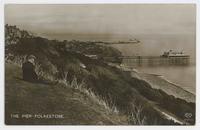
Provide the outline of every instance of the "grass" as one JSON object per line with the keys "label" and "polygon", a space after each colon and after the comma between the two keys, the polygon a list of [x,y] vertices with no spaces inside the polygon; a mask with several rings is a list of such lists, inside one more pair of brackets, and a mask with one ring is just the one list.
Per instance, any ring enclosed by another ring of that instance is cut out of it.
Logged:
{"label": "grass", "polygon": [[[36,71],[37,73],[40,77],[53,83],[60,83],[56,85],[55,85],[58,89],[61,87],[63,87],[69,89],[69,87],[72,91],[71,94],[74,95],[74,92],[78,92],[83,95],[84,98],[86,97],[87,97],[93,102],[96,104],[97,104],[102,107],[103,110],[105,115],[113,115],[118,118],[116,124],[121,124],[121,122],[123,122],[122,124],[140,125],[144,125],[146,122],[145,118],[142,114],[142,110],[143,110],[140,106],[136,105],[132,105],[137,103],[131,102],[131,107],[130,105],[127,107],[128,113],[124,113],[124,110],[121,111],[116,105],[116,102],[113,102],[112,95],[107,94],[106,98],[102,96],[99,95],[99,93],[95,93],[95,91],[90,88],[88,88],[83,80],[78,82],[76,76],[73,76],[73,77],[72,81],[68,81],[68,72],[65,72],[62,78],[61,79],[57,79],[52,75],[43,71],[43,70],[39,64],[36,64]],[[106,75],[105,76],[108,78],[110,77],[114,78],[118,78],[117,77],[111,76],[107,77],[107,75],[113,74],[106,69],[101,68],[99,68],[97,69],[97,73],[94,74],[97,76],[97,77]],[[17,64],[18,67],[20,67],[23,60],[23,56],[21,57],[15,57],[15,59],[13,60],[9,60],[6,62]],[[125,97],[121,97],[119,97],[124,99],[122,100],[128,99]],[[82,102],[86,102],[85,101],[83,98]],[[102,86],[103,89],[106,86]],[[118,101],[120,104],[123,103]],[[126,107],[125,105],[122,107]],[[130,108],[132,109],[128,109],[128,107]],[[112,122],[112,117],[111,120]]]}
{"label": "grass", "polygon": [[132,111],[129,117],[129,122],[132,124],[139,125],[143,125],[147,124],[146,119],[146,117],[144,116],[142,116],[142,112],[144,107],[141,105],[136,106],[135,104],[137,104],[133,102],[132,105]]}
{"label": "grass", "polygon": [[[83,44],[73,40],[74,51],[73,51],[65,46],[69,43],[54,40],[50,40],[40,37],[35,37],[29,38],[24,37],[19,40],[17,44],[9,44],[10,41],[7,41],[5,51],[6,61],[20,67],[27,55],[34,54],[37,58],[36,71],[40,78],[47,80],[51,83],[55,84],[46,84],[48,87],[38,92],[43,94],[35,95],[31,98],[27,97],[26,93],[30,91],[29,95],[36,94],[31,90],[34,89],[34,85],[40,88],[45,84],[37,84],[37,85],[28,83],[27,86],[33,86],[26,90],[22,88],[18,86],[24,86],[24,82],[16,80],[14,77],[9,80],[6,80],[6,89],[8,89],[8,98],[13,97],[13,103],[8,102],[11,106],[8,110],[14,107],[22,101],[26,100],[30,102],[34,99],[40,100],[42,99],[36,99],[41,96],[50,94],[51,96],[44,97],[46,100],[45,105],[39,104],[29,108],[31,109],[39,109],[36,107],[44,107],[48,110],[49,107],[46,106],[46,102],[52,106],[52,104],[60,106],[65,105],[60,103],[65,97],[64,93],[69,93],[64,90],[69,90],[73,100],[75,95],[76,100],[87,104],[88,108],[92,104],[84,102],[86,97],[94,104],[99,105],[104,115],[110,115],[118,117],[122,115],[127,115],[124,117],[129,117],[128,122],[132,124],[136,124],[140,125],[144,123],[150,125],[155,124],[155,118],[156,120],[156,124],[174,124],[174,123],[163,117],[160,112],[156,111],[154,108],[155,105],[150,102],[154,102],[167,111],[174,113],[177,116],[184,118],[184,112],[190,112],[195,116],[195,104],[189,103],[183,100],[177,99],[172,96],[166,94],[164,91],[153,89],[149,84],[142,80],[136,78],[132,78],[129,72],[125,72],[117,68],[107,65],[103,59],[94,60],[87,57],[78,49],[85,50],[88,48],[82,46]],[[8,78],[16,73],[15,69],[8,74]],[[57,90],[48,89],[50,85]],[[64,91],[63,94],[56,95],[60,91]],[[107,52],[112,52],[112,47],[106,51]],[[96,54],[95,48],[90,50]],[[18,108],[27,108],[22,105]],[[110,117],[111,121],[115,120],[115,118]],[[94,44],[90,44],[89,47],[95,46]],[[55,95],[55,100],[50,98]],[[9,37],[9,31],[5,37]],[[21,96],[22,99],[15,101]],[[109,56],[111,54],[105,54],[105,56]],[[80,67],[81,64],[86,67]],[[64,73],[66,70],[69,74]],[[80,104],[76,107],[81,107]],[[21,75],[19,72],[18,77]],[[194,120],[190,123],[193,124]],[[117,56],[117,53],[113,54]],[[11,90],[17,90],[15,92]],[[139,106],[142,104],[142,108]],[[97,117],[94,117],[95,120]],[[94,107],[95,111],[96,107]]]}
{"label": "grass", "polygon": [[[21,80],[21,71],[19,67],[10,63],[6,63],[6,73],[5,100],[5,108],[6,124],[39,124],[43,124],[41,125],[48,124],[60,124],[81,125],[79,124],[88,125],[106,125],[123,124],[127,124],[125,116],[114,113],[108,113],[106,107],[102,105],[103,101],[97,103],[94,99],[95,96],[88,90],[82,90],[75,88],[65,86],[67,85],[57,84],[34,84]],[[61,119],[37,119],[29,118],[31,119],[19,118],[21,119],[10,118],[11,114],[20,114],[18,115],[27,114],[63,114],[65,118]]]}
{"label": "grass", "polygon": [[[167,120],[163,119],[156,111],[152,109],[152,106],[146,105],[141,108],[141,104],[147,104],[148,100],[145,98],[128,84],[129,76],[125,73],[117,72],[120,71],[113,68],[103,65],[96,67],[98,65],[90,65],[91,69],[91,72],[87,70],[83,70],[88,73],[90,77],[87,77],[87,82],[84,81],[84,77],[81,81],[80,78],[87,75],[83,74],[81,76],[81,69],[72,70],[76,72],[70,74],[71,78],[68,78],[68,72],[65,72],[60,78],[56,78],[52,73],[49,73],[43,70],[40,64],[36,63],[36,71],[39,76],[43,79],[48,80],[48,82],[53,83],[53,86],[57,88],[60,92],[59,87],[73,90],[70,92],[72,96],[76,95],[75,92],[78,92],[76,99],[84,103],[86,97],[96,105],[101,106],[103,114],[108,116],[103,117],[109,117],[111,124],[124,124],[139,125],[152,124],[159,123],[152,120],[155,115],[159,120],[161,124]],[[18,57],[20,56],[16,56],[10,60],[6,59],[6,62],[13,64],[20,67],[23,62],[24,56]],[[136,83],[141,83],[138,81],[133,83],[139,87],[143,86]],[[82,98],[79,98],[78,94],[82,95]],[[116,117],[111,119],[109,115]],[[66,65],[70,66],[71,62]],[[71,69],[63,69],[66,71]],[[33,106],[33,108],[37,108],[37,106]],[[33,124],[36,121],[32,120]],[[72,66],[77,68],[79,66]],[[114,118],[115,123],[112,122]],[[83,124],[81,122],[76,124]],[[11,81],[7,80],[6,83]],[[79,76],[79,79],[77,77],[75,76]],[[50,98],[46,100],[51,100]],[[105,124],[104,122],[100,124]],[[15,83],[12,85],[15,86]],[[10,103],[13,105],[14,103]],[[20,75],[22,74],[17,74]],[[45,91],[47,90],[42,90]]]}

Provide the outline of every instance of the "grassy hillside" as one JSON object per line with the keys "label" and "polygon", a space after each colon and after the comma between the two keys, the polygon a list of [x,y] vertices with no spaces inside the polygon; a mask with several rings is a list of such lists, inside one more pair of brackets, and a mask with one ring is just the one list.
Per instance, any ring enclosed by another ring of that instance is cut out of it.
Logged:
{"label": "grassy hillside", "polygon": [[[93,55],[97,56],[97,59],[99,59],[109,62],[121,63],[121,59],[117,57],[119,57],[122,56],[121,52],[118,50],[112,47],[103,45],[101,43],[99,44],[95,42],[91,42],[89,41],[85,42],[81,41],[74,41],[76,40],[70,41],[65,41],[67,40],[63,41],[64,46],[65,44],[65,49],[68,51],[80,53],[86,55]],[[111,58],[104,58],[106,57],[113,57]]]}
{"label": "grassy hillside", "polygon": [[[83,52],[71,51],[65,47],[68,43],[54,41],[39,37],[24,37],[19,39],[16,44],[12,44],[6,43],[6,62],[20,65],[23,63],[26,56],[32,54],[36,56],[36,71],[40,77],[53,83],[57,86],[60,82],[66,85],[71,85],[74,90],[78,85],[85,84],[77,88],[80,90],[88,90],[83,94],[87,96],[87,91],[93,92],[92,97],[98,97],[99,100],[94,100],[97,102],[101,101],[105,102],[103,106],[108,106],[109,109],[105,110],[105,112],[109,111],[113,112],[118,111],[119,114],[128,118],[128,124],[137,125],[159,125],[176,124],[176,123],[168,119],[159,111],[155,108],[157,106],[168,113],[171,113],[181,119],[184,120],[185,113],[192,113],[192,118],[187,122],[190,124],[194,124],[195,120],[195,103],[190,103],[167,94],[163,91],[158,89],[153,89],[148,83],[141,79],[133,78],[129,72],[125,72],[115,67],[108,65],[107,62],[102,59],[93,59],[86,56]],[[52,99],[48,97],[46,99],[50,102],[55,101],[55,104],[59,104],[59,100],[65,100],[56,97]],[[77,50],[79,50],[80,45],[82,50],[89,48],[77,43]],[[19,82],[13,79],[6,80],[6,85],[13,82]],[[12,97],[13,93],[8,96],[9,92],[6,91],[6,98]],[[36,105],[32,107],[36,112],[38,108]],[[11,109],[13,107],[6,104],[7,109]],[[15,84],[13,84],[11,91],[15,90]],[[8,75],[12,75],[16,71],[11,71]],[[20,103],[20,100],[11,103],[11,104]],[[67,93],[71,94],[72,92],[63,91],[63,94]],[[59,87],[56,87],[57,91],[61,91]],[[47,110],[50,109],[55,107],[50,106]],[[95,121],[99,117],[93,117]],[[32,85],[30,84],[30,89],[33,89]],[[47,91],[45,87],[43,91]],[[52,94],[56,92],[52,90]],[[28,101],[32,100],[30,97]],[[48,105],[47,102],[44,106]],[[37,91],[35,96],[37,97]],[[30,92],[30,94],[34,92]]]}
{"label": "grassy hillside", "polygon": [[[5,101],[6,105],[5,111],[6,109],[5,117],[6,115],[6,124],[65,124],[74,124],[93,125],[97,124],[102,125],[126,124],[127,118],[124,116],[113,113],[107,113],[107,110],[101,105],[94,101],[89,97],[84,94],[80,91],[72,88],[57,84],[33,84],[22,80],[22,75],[21,68],[17,66],[10,64],[6,64],[6,75],[5,73],[6,80],[6,84],[5,89],[6,97]],[[20,116],[23,114],[32,114],[30,115],[39,114],[62,114],[65,118],[57,119],[43,119],[31,117],[32,118],[21,118],[17,119],[15,118],[11,118],[11,114],[19,114]]]}

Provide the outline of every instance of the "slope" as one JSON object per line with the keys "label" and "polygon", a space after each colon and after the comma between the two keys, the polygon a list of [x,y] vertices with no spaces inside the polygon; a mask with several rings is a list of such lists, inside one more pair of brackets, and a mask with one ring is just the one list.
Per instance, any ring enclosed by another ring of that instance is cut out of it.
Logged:
{"label": "slope", "polygon": [[[12,64],[6,63],[5,66],[6,71],[5,78],[6,82],[5,91],[6,95],[5,102],[5,114],[6,118],[5,123],[9,125],[14,124],[39,124],[43,125],[54,124],[68,124],[72,125],[79,124],[85,125],[104,124],[110,125],[117,124],[125,124],[125,118],[116,114],[108,113],[107,112],[104,107],[100,105],[95,102],[89,97],[77,90],[71,88],[56,84],[35,84],[24,81],[21,78],[21,72],[20,68]],[[61,115],[64,117],[56,117],[54,118],[50,117],[46,118],[41,115]],[[16,114],[18,114],[19,118],[10,117]],[[27,119],[26,114],[30,114]]]}

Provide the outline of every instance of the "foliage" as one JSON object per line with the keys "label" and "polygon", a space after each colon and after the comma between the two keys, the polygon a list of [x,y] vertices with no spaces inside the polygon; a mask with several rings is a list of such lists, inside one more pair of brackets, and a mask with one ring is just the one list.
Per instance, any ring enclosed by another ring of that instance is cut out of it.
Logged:
{"label": "foliage", "polygon": [[[150,85],[144,81],[134,78],[132,78],[129,72],[125,72],[117,68],[108,65],[106,60],[100,59],[93,59],[85,55],[88,54],[95,54],[99,56],[112,56],[114,55],[119,56],[120,54],[115,49],[85,42],[75,41],[63,41],[49,40],[44,38],[38,37],[23,37],[18,40],[16,44],[7,44],[6,49],[6,61],[11,61],[20,65],[23,63],[24,57],[31,54],[36,56],[37,61],[36,66],[36,70],[39,75],[45,79],[56,82],[65,84],[67,87],[71,87],[79,90],[89,96],[94,100],[105,107],[107,111],[123,114],[129,117],[129,123],[134,124],[155,124],[155,117],[157,124],[175,124],[175,123],[164,118],[159,112],[154,109],[154,104],[158,105],[163,108],[181,118],[183,118],[183,114],[186,112],[190,112],[195,114],[195,105],[187,102],[180,99],[177,99],[167,94],[160,90],[152,89]],[[154,102],[155,104],[150,103]]]}

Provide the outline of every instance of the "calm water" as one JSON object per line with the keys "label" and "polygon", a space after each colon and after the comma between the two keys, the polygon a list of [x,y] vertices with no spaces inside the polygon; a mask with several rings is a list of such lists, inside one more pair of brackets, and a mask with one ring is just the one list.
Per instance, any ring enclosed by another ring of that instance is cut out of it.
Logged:
{"label": "calm water", "polygon": [[172,82],[187,90],[195,94],[196,82],[196,76],[195,71],[196,73],[195,65],[191,65],[189,66],[153,66],[149,67],[149,66],[136,67],[136,69],[140,72],[148,73],[152,74],[156,74],[164,76],[164,78],[171,82]]}

